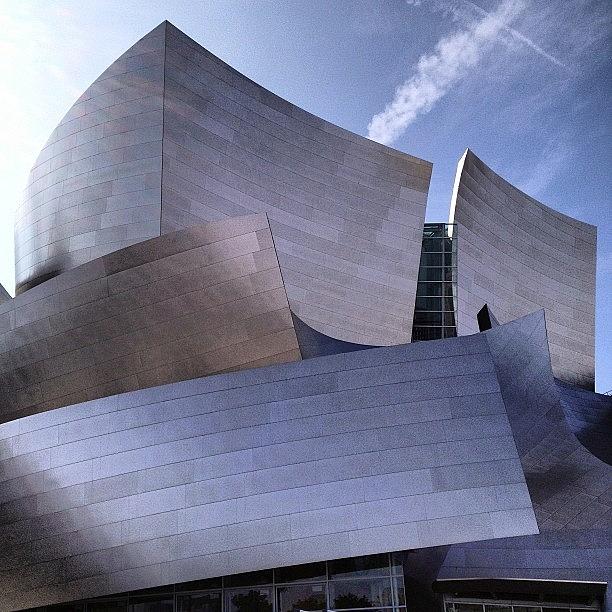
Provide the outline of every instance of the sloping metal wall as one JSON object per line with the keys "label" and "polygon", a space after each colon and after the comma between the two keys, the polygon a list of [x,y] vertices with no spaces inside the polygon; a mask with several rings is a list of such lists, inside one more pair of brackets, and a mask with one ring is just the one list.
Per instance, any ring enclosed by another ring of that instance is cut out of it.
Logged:
{"label": "sloping metal wall", "polygon": [[188,228],[119,250],[57,276],[0,305],[0,422],[90,399],[219,372],[300,359],[299,348],[266,215],[252,215]]}
{"label": "sloping metal wall", "polygon": [[0,425],[0,555],[0,585],[4,609],[68,600],[186,580],[371,553],[533,533],[538,529],[488,347],[484,338],[479,336],[353,352],[183,382],[77,404]]}
{"label": "sloping metal wall", "polygon": [[595,288],[596,228],[555,211],[529,197],[496,174],[469,150],[459,162],[451,211],[451,221],[458,224],[459,247],[458,260],[458,334],[477,333],[477,313],[486,302],[501,322],[507,322],[543,308],[546,314],[553,372],[561,380],[594,390]]}

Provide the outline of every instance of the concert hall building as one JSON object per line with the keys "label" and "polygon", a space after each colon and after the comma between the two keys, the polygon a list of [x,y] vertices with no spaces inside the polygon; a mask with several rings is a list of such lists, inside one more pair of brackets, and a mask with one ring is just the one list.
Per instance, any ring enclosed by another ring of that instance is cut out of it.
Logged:
{"label": "concert hall building", "polygon": [[78,99],[53,132],[34,164],[16,219],[16,298],[0,292],[0,609],[51,612],[239,612],[360,611],[417,612],[610,612],[612,492],[612,397],[594,393],[596,228],[553,210],[512,186],[468,149],[459,161],[448,222],[424,223],[432,164],[342,129],[291,104],[237,72],[166,21],[121,55]]}

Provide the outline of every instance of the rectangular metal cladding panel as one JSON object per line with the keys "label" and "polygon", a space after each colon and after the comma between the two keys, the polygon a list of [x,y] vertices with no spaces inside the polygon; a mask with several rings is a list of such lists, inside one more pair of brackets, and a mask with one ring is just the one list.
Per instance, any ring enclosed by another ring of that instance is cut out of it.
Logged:
{"label": "rectangular metal cladding panel", "polygon": [[508,322],[543,308],[545,312],[553,371],[557,378],[590,389],[594,388],[595,288],[596,228],[555,211],[529,197],[498,176],[471,152],[467,151],[459,163],[456,180],[450,220],[458,224],[458,331],[461,335],[478,332],[477,313],[486,302],[500,322]]}
{"label": "rectangular metal cladding panel", "polygon": [[330,559],[538,532],[535,518],[487,342],[481,335],[360,351],[175,383],[53,410],[0,425],[0,609],[6,610],[184,581]]}
{"label": "rectangular metal cladding panel", "polygon": [[0,422],[81,401],[223,371],[300,359],[300,353],[266,215],[252,215],[196,226],[139,243],[77,267],[35,287],[0,306]]}
{"label": "rectangular metal cladding panel", "polygon": [[145,36],[109,66],[79,98],[53,131],[31,170],[24,200],[17,211],[15,232],[17,294],[53,276],[115,250],[158,235],[160,230],[163,80],[165,27],[163,23]]}
{"label": "rectangular metal cladding panel", "polygon": [[410,342],[426,200],[432,164],[393,150],[342,129],[308,113],[255,84],[168,23],[166,33],[162,207],[161,231],[172,231],[198,222],[263,211],[268,213],[291,308],[297,316],[315,330],[337,339],[368,345],[388,345]]}

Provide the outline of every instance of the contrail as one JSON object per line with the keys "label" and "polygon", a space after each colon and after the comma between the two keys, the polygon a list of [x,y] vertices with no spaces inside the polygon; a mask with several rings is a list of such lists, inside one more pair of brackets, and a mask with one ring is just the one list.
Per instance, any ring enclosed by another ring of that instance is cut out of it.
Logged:
{"label": "contrail", "polygon": [[368,126],[368,137],[384,144],[391,144],[419,114],[426,112],[460,80],[464,77],[468,70],[478,64],[487,48],[498,38],[500,34],[522,10],[524,5],[520,0],[503,0],[494,12],[489,13],[485,11],[481,19],[468,25],[463,29],[441,39],[437,43],[433,53],[422,55],[417,64],[416,73],[401,85],[396,91],[393,99],[382,112],[373,117]]}

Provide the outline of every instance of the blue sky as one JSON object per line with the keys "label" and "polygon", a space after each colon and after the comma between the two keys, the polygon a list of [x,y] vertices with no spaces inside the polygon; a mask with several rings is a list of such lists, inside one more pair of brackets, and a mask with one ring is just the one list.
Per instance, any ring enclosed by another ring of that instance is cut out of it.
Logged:
{"label": "blue sky", "polygon": [[544,2],[533,0],[374,0],[208,1],[59,0],[0,0],[0,107],[4,116],[0,137],[0,175],[3,187],[0,202],[0,282],[13,293],[12,214],[38,150],[74,100],[117,56],[166,18],[229,64],[267,88],[315,114],[362,135],[370,136],[435,163],[428,203],[428,220],[446,220],[457,161],[467,146],[505,178],[540,201],[576,218],[598,225],[597,387],[601,392],[612,388],[612,202],[612,114],[609,107],[612,88],[612,3],[607,1],[567,0]]}

